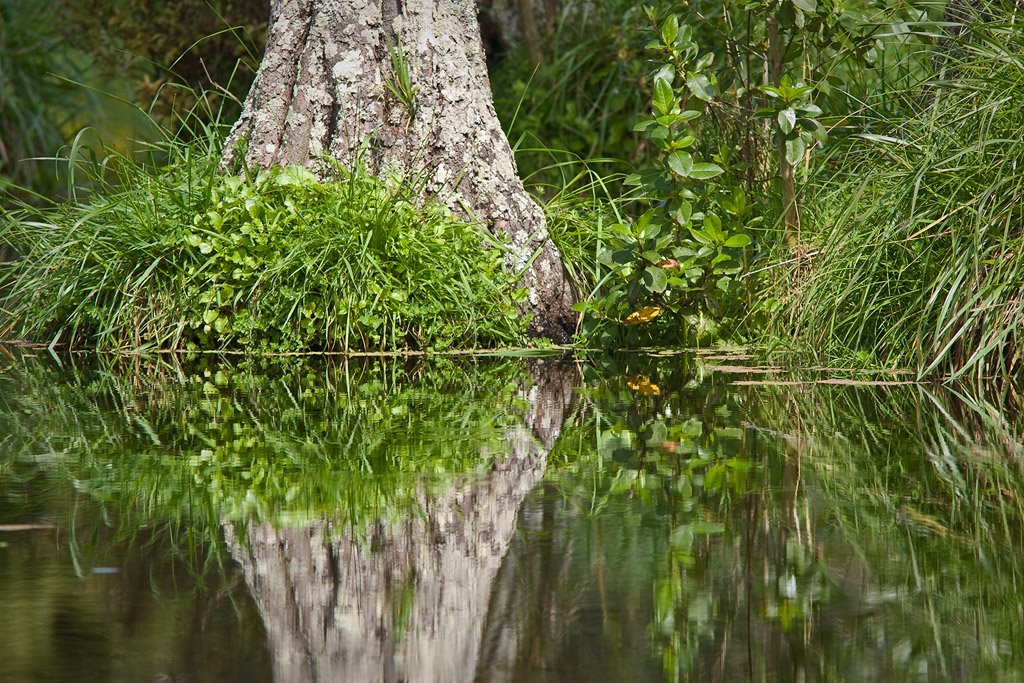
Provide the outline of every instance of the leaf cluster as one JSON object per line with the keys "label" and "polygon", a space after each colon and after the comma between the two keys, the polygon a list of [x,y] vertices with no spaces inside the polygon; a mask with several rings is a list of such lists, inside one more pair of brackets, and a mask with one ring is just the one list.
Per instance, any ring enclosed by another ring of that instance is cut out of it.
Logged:
{"label": "leaf cluster", "polygon": [[653,163],[630,176],[625,182],[639,189],[637,203],[646,209],[634,220],[625,220],[611,227],[600,261],[609,269],[602,295],[580,306],[591,315],[589,332],[608,340],[615,332],[605,322],[635,326],[650,323],[667,311],[668,334],[681,340],[708,321],[718,321],[724,316],[735,276],[742,270],[741,250],[751,244],[745,220],[749,211],[743,191],[738,188],[720,208],[705,183],[723,174],[723,167],[698,156],[693,149],[700,133],[699,123],[716,93],[715,79],[709,70],[714,56],[700,53],[691,27],[683,24],[675,13],[659,24],[658,39],[648,45],[656,57],[650,113],[638,122],[634,129],[648,140],[654,152]]}

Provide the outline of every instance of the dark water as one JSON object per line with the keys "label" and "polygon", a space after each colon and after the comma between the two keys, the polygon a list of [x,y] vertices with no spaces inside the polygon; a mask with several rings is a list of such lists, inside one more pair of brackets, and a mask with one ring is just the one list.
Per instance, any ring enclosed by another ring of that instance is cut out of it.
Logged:
{"label": "dark water", "polygon": [[933,388],[908,385],[748,384],[764,375],[707,371],[715,362],[685,356],[531,360],[206,363],[62,361],[20,355],[0,363],[0,681],[299,681],[984,680],[1024,678],[1022,445],[1012,419],[985,402]]}

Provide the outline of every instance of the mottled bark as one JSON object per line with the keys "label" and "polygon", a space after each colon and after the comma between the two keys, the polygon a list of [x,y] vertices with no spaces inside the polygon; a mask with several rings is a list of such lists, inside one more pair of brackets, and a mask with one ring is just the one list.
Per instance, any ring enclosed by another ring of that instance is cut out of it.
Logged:
{"label": "mottled bark", "polygon": [[575,365],[533,364],[534,384],[522,392],[529,406],[522,423],[508,428],[506,457],[485,476],[470,479],[441,494],[421,493],[420,515],[401,520],[376,523],[368,538],[356,538],[323,522],[306,528],[276,528],[269,524],[250,525],[243,536],[229,523],[224,530],[233,557],[241,564],[248,585],[261,612],[277,681],[471,681],[475,672],[493,584],[516,527],[517,513],[524,498],[542,477],[548,453],[571,406],[579,374]]}
{"label": "mottled bark", "polygon": [[[330,156],[349,166],[360,160],[372,173],[425,173],[427,194],[435,194],[456,212],[477,218],[511,244],[507,265],[516,272],[522,271],[529,297],[524,309],[533,314],[531,332],[561,341],[568,340],[574,328],[573,294],[556,249],[547,232],[544,216],[519,179],[514,158],[494,111],[474,1],[467,0],[272,0],[266,51],[256,79],[225,148],[225,164],[243,161],[251,167],[299,164],[322,170],[322,158]],[[385,84],[395,82],[391,51],[397,47],[404,54],[415,94],[411,103],[394,96]]]}

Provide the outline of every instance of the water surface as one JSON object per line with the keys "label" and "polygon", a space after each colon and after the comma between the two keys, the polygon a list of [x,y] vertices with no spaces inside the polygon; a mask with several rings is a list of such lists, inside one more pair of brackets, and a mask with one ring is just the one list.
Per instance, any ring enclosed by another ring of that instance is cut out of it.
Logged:
{"label": "water surface", "polygon": [[539,681],[937,679],[1019,678],[1024,674],[1021,625],[1022,449],[1012,418],[977,400],[917,385],[749,384],[763,374],[708,370],[737,362],[681,356],[529,360],[511,359],[377,361],[119,362],[15,356],[0,367],[0,680],[352,681]]}

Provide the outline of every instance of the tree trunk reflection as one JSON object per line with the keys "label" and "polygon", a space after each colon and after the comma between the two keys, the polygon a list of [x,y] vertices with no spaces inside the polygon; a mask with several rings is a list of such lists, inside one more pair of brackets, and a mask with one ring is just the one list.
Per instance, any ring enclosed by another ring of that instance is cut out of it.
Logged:
{"label": "tree trunk reflection", "polygon": [[420,514],[395,521],[378,521],[364,536],[340,532],[324,522],[303,528],[276,528],[269,523],[251,524],[244,533],[227,523],[224,532],[233,557],[242,565],[247,583],[263,615],[276,681],[393,681],[472,680],[475,671],[494,581],[515,530],[518,510],[526,494],[542,479],[548,453],[570,408],[580,373],[573,362],[535,361],[529,365],[533,383],[520,391],[528,404],[523,421],[507,428],[507,455],[484,476],[465,480],[440,494],[420,493]]}

